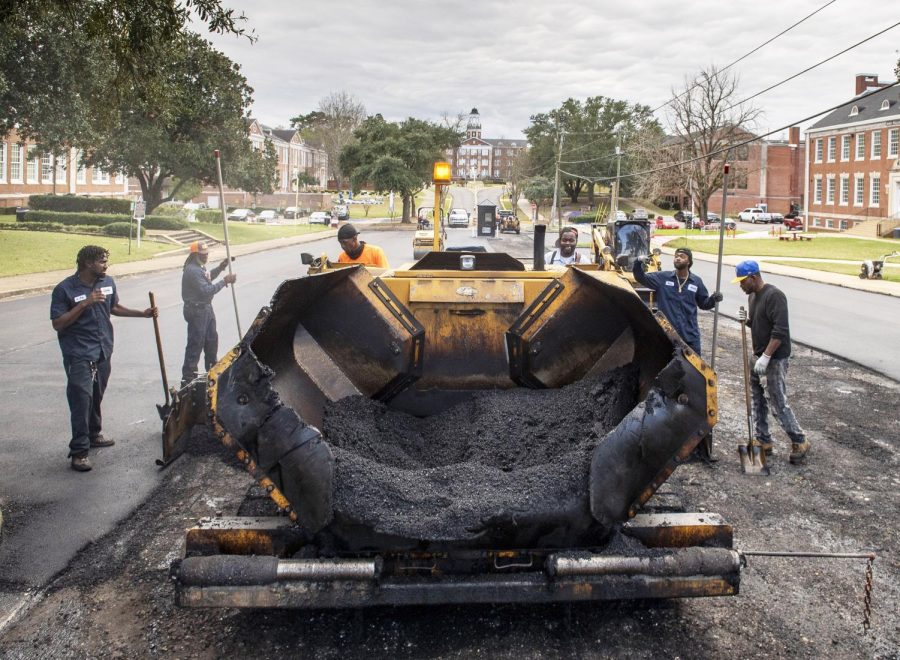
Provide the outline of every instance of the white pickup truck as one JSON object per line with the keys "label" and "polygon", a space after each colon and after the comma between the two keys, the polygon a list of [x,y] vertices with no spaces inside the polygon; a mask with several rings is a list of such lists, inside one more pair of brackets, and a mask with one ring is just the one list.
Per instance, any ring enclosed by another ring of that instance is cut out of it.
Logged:
{"label": "white pickup truck", "polygon": [[741,221],[750,222],[754,224],[759,223],[769,223],[772,219],[772,214],[769,213],[758,207],[751,207],[743,210],[737,215]]}

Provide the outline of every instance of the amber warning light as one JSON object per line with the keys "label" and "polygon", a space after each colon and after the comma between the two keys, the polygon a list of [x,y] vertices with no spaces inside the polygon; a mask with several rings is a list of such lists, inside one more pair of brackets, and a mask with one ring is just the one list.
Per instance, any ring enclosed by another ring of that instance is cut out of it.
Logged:
{"label": "amber warning light", "polygon": [[451,167],[449,162],[435,162],[433,170],[433,182],[437,184],[449,184],[451,181]]}

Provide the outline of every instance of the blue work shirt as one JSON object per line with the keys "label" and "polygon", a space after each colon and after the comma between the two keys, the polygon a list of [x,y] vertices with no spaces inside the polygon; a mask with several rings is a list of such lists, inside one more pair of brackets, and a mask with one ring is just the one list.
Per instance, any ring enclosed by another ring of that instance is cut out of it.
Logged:
{"label": "blue work shirt", "polygon": [[697,320],[697,308],[708,310],[715,306],[715,301],[711,299],[705,286],[699,277],[689,272],[687,280],[681,280],[675,271],[643,272],[643,265],[636,260],[633,267],[633,275],[638,282],[654,291],[658,308],[668,320],[682,339],[696,352],[700,353],[701,337]]}
{"label": "blue work shirt", "polygon": [[117,287],[112,277],[105,277],[97,280],[93,286],[84,284],[76,272],[61,282],[54,288],[51,298],[50,319],[54,320],[72,309],[90,296],[94,289],[100,290],[107,296],[105,301],[90,306],[70,325],[57,333],[62,353],[65,358],[83,360],[97,361],[103,358],[108,359],[112,356],[114,339],[111,318],[111,309],[118,305]]}
{"label": "blue work shirt", "polygon": [[184,302],[195,304],[211,303],[213,296],[226,286],[224,280],[215,283],[211,282],[225,269],[221,266],[216,266],[209,273],[203,264],[196,261],[193,257],[189,257],[183,268],[182,285],[182,297]]}

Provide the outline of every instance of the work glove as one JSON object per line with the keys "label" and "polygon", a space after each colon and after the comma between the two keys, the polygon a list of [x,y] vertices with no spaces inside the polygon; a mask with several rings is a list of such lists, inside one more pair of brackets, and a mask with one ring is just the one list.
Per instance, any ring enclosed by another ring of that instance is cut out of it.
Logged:
{"label": "work glove", "polygon": [[717,291],[710,296],[710,300],[714,303],[718,303],[722,301],[723,299],[723,295],[722,293]]}
{"label": "work glove", "polygon": [[760,376],[765,375],[768,366],[771,358],[767,354],[763,353],[756,362],[754,366],[754,372]]}
{"label": "work glove", "polygon": [[738,313],[738,317],[739,321],[744,322],[748,321],[748,317],[746,309],[744,307],[740,307]]}

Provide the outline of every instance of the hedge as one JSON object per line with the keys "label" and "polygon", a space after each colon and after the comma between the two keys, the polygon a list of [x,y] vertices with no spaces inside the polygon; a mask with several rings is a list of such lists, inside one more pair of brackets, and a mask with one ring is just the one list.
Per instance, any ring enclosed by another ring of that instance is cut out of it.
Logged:
{"label": "hedge", "polygon": [[92,197],[68,195],[30,195],[28,203],[29,208],[35,210],[80,213],[103,214],[131,214],[131,201],[127,199],[103,197]]}
{"label": "hedge", "polygon": [[15,207],[0,207],[0,215],[15,215],[17,208]]}
{"label": "hedge", "polygon": [[[102,233],[110,236],[129,237],[129,235],[136,236],[137,234],[137,225],[132,226],[131,222],[113,222],[102,227]],[[146,232],[142,226],[141,229],[141,236],[144,236]]]}
{"label": "hedge", "polygon": [[[30,210],[26,217],[26,223],[38,222],[43,223],[51,222],[69,226],[74,225],[105,226],[114,223],[130,223],[130,215],[121,215],[81,213],[67,213],[48,211],[40,211]],[[150,215],[142,221],[143,229],[168,230],[178,230],[188,228],[188,223],[182,219],[165,216]]]}
{"label": "hedge", "polygon": [[218,209],[208,209],[206,210],[199,210],[195,211],[195,219],[200,222],[211,224],[222,224],[222,212]]}

